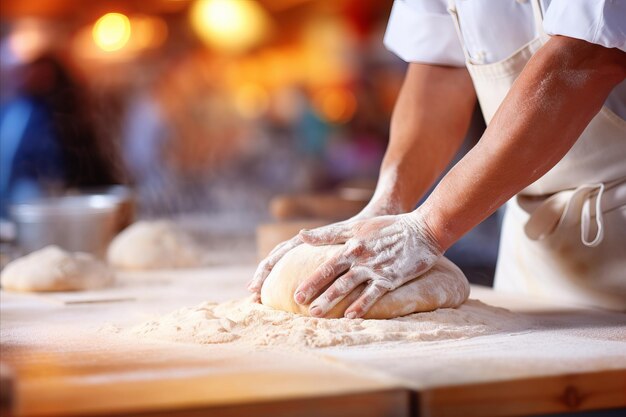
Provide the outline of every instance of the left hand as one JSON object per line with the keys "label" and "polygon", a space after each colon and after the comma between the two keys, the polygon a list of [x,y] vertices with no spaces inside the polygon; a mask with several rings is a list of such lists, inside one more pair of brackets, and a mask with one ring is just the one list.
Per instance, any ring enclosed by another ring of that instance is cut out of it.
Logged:
{"label": "left hand", "polygon": [[[312,300],[309,312],[316,317],[322,317],[338,303],[362,283],[368,282],[362,293],[345,311],[345,317],[350,318],[362,317],[384,294],[399,287],[430,269],[442,254],[437,243],[430,233],[426,224],[417,211],[405,214],[383,216],[342,224],[330,225],[307,231],[300,231],[299,238],[305,243],[316,245],[345,244],[344,250],[318,267],[316,271],[296,289],[294,300],[300,304],[306,304]],[[320,295],[321,290],[329,284],[333,283]]]}

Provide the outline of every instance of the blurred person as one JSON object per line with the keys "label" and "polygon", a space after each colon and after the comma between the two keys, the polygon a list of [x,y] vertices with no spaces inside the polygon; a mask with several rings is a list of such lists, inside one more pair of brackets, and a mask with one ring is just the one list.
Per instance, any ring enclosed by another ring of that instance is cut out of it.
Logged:
{"label": "blurred person", "polygon": [[203,49],[191,49],[178,54],[150,80],[133,91],[124,119],[122,137],[124,159],[138,193],[139,205],[142,213],[149,216],[202,214],[209,215],[237,213],[246,222],[239,221],[231,227],[238,227],[244,223],[252,231],[258,221],[266,220],[268,203],[272,195],[279,191],[293,191],[311,186],[313,176],[310,164],[302,164],[295,155],[299,152],[308,155],[313,152],[299,147],[305,101],[301,88],[289,86],[268,94],[268,108],[255,117],[242,113],[234,99],[238,85],[234,86],[227,82],[223,59]]}
{"label": "blurred person", "polygon": [[70,188],[110,185],[118,182],[111,161],[107,161],[91,120],[90,107],[84,91],[56,56],[45,55],[14,69],[18,85],[15,96],[5,101],[0,108],[0,188],[2,217],[7,217],[8,204],[59,193]]}
{"label": "blurred person", "polygon": [[244,127],[229,103],[213,67],[215,59],[203,50],[190,50],[178,55],[152,80],[133,94],[126,112],[123,128],[123,152],[127,168],[137,188],[142,212],[151,215],[171,215],[183,212],[197,212],[214,209],[218,201],[213,201],[211,194],[217,172],[221,172],[236,163],[243,151]]}
{"label": "blurred person", "polygon": [[[311,315],[321,317],[362,283],[368,283],[344,313],[347,318],[362,317],[384,294],[427,271],[453,243],[508,201],[502,228],[495,289],[608,309],[626,310],[626,63],[626,3],[606,0],[496,1],[395,0],[385,38],[386,46],[410,64],[392,116],[390,139],[373,199],[361,213],[346,221],[301,233],[276,247],[260,265],[248,289],[258,294],[267,275],[286,252],[303,243],[318,245],[345,244],[343,251],[326,262],[294,291],[296,303],[308,305]],[[415,209],[416,204],[456,153],[468,128],[477,98],[488,126],[478,144],[446,174],[429,197]]]}

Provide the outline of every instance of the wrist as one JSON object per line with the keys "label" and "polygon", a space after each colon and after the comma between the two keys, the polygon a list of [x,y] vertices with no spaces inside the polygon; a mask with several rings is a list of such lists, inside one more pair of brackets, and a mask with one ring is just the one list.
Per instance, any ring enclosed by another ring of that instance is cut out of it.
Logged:
{"label": "wrist", "polygon": [[365,208],[355,216],[355,218],[362,219],[370,218],[379,216],[401,214],[405,212],[397,201],[393,196],[386,196],[377,199],[373,199],[367,204]]}
{"label": "wrist", "polygon": [[410,213],[413,220],[420,225],[421,231],[425,238],[428,240],[432,247],[439,251],[440,253],[444,253],[456,240],[453,234],[448,228],[446,223],[441,216],[438,210],[433,209],[425,203]]}

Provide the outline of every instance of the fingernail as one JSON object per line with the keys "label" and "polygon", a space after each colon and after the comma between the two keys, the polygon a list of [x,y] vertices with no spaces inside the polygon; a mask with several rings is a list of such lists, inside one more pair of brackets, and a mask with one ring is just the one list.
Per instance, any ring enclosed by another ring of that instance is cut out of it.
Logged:
{"label": "fingernail", "polygon": [[297,303],[301,304],[305,302],[305,297],[304,293],[300,292],[297,292],[294,297]]}
{"label": "fingernail", "polygon": [[350,313],[346,313],[345,317],[349,319],[355,319],[357,316],[356,312],[348,312]]}
{"label": "fingernail", "polygon": [[321,316],[321,309],[317,306],[313,307],[310,310],[311,315],[317,317]]}

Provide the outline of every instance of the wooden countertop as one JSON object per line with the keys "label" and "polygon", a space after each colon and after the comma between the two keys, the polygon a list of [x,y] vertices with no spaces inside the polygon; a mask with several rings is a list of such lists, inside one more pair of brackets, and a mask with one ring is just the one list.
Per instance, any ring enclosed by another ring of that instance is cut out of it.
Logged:
{"label": "wooden countertop", "polygon": [[461,340],[391,344],[383,348],[363,346],[301,350],[247,347],[239,345],[198,345],[123,338],[107,330],[109,326],[130,326],[176,309],[206,301],[221,301],[246,296],[244,285],[255,268],[251,265],[242,267],[212,267],[204,270],[123,274],[117,287],[93,293],[64,293],[44,295],[0,293],[0,322],[1,359],[13,372],[13,411],[16,416],[60,415],[170,415],[197,415],[210,409],[212,415],[361,415],[515,415],[626,406],[626,315],[571,307],[498,294],[487,288],[473,287],[472,298],[528,315],[541,325],[536,330],[512,334],[496,334]]}

